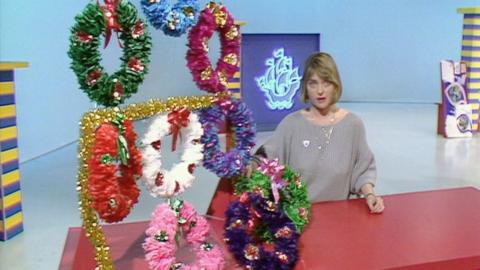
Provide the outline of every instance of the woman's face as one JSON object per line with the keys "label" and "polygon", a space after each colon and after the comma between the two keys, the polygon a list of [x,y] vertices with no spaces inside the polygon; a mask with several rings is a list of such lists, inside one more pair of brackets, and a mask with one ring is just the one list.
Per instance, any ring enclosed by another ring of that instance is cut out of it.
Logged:
{"label": "woman's face", "polygon": [[310,103],[317,109],[322,111],[327,110],[335,103],[335,91],[336,93],[335,86],[331,82],[325,81],[316,75],[318,74],[313,74],[306,82],[307,93]]}

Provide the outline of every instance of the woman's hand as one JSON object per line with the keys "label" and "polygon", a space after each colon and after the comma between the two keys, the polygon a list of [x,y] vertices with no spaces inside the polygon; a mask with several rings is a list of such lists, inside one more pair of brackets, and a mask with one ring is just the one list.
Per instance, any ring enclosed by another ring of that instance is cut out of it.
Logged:
{"label": "woman's hand", "polygon": [[383,200],[380,196],[377,196],[372,193],[370,193],[365,196],[365,198],[366,202],[369,208],[371,213],[375,213],[378,214],[382,212],[385,208]]}
{"label": "woman's hand", "polygon": [[243,173],[243,176],[250,178],[253,172],[259,167],[258,163],[254,160],[250,162],[251,163],[247,165]]}

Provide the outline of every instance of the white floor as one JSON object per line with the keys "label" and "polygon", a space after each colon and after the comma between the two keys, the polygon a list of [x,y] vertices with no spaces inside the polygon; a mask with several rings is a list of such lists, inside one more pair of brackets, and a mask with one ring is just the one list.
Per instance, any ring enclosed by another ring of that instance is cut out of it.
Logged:
{"label": "white floor", "polygon": [[[361,116],[365,123],[370,145],[376,156],[379,177],[376,191],[381,194],[389,194],[469,186],[480,188],[480,135],[470,139],[446,139],[436,135],[436,104],[389,104],[367,103],[346,103],[341,105]],[[0,242],[0,270],[44,269],[57,269],[59,263],[68,227],[76,227],[81,225],[77,203],[76,184],[77,162],[77,145],[73,144],[34,160],[21,164],[23,205],[25,232],[6,242]],[[194,203],[200,212],[205,212],[218,180],[212,173],[199,168],[195,185],[184,194],[184,198]],[[159,200],[152,198],[144,191],[140,202],[126,221],[147,220]],[[257,140],[261,143],[271,134],[266,132],[257,135]],[[176,158],[164,153],[171,164]]]}

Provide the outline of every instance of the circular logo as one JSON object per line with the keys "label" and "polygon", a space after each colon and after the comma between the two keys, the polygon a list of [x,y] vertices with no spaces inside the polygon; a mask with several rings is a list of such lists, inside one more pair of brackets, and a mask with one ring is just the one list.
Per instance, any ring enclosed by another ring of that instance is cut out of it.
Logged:
{"label": "circular logo", "polygon": [[464,88],[460,84],[456,83],[452,83],[446,88],[445,92],[448,99],[451,104],[455,105],[462,104],[466,103],[466,97]]}
{"label": "circular logo", "polygon": [[470,131],[470,121],[469,117],[466,114],[462,114],[457,117],[457,126],[459,131],[463,133]]}

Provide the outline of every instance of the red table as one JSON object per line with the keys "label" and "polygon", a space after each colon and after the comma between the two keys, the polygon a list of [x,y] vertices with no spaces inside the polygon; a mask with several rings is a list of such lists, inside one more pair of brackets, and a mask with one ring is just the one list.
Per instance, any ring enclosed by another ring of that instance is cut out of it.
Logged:
{"label": "red table", "polygon": [[[448,269],[480,269],[480,191],[473,188],[454,189],[384,196],[386,211],[380,215],[370,215],[363,200],[355,200],[321,203],[313,205],[313,220],[302,236],[300,248],[301,259],[295,269],[353,269],[357,270],[362,269],[433,269],[437,270]],[[117,269],[147,269],[143,257],[142,243],[147,222],[140,222],[105,226],[105,231],[109,240]],[[80,228],[70,228],[60,269],[94,269],[93,253],[91,246]],[[211,223],[216,239],[221,238],[223,221],[211,219]],[[229,268],[234,268],[231,262]]]}

